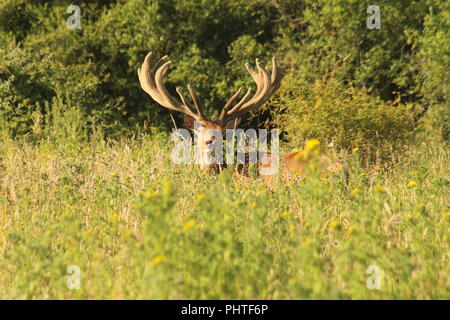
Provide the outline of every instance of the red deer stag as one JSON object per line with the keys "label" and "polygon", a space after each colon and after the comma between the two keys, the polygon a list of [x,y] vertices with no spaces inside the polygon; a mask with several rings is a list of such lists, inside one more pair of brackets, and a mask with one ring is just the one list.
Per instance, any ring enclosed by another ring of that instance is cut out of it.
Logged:
{"label": "red deer stag", "polygon": [[[151,67],[152,51],[146,57],[138,73],[140,83],[143,90],[150,95],[152,99],[165,108],[183,113],[185,125],[193,131],[195,121],[201,124],[196,131],[200,153],[200,165],[203,171],[212,172],[219,172],[223,165],[210,161],[213,150],[210,146],[216,137],[216,132],[222,133],[227,129],[236,128],[240,122],[241,118],[245,113],[256,110],[265,103],[280,87],[283,76],[274,57],[272,61],[272,70],[271,74],[256,60],[257,72],[251,68],[248,63],[244,65],[256,84],[256,93],[251,98],[251,89],[247,90],[246,94],[238,101],[242,91],[242,87],[228,100],[215,120],[208,119],[194,90],[188,84],[188,90],[192,98],[194,108],[178,87],[176,90],[181,100],[175,99],[168,91],[165,86],[163,80],[171,63],[166,55],[158,60],[155,65]],[[288,154],[283,158],[282,166],[298,174],[302,172],[302,165],[309,160],[297,152]],[[266,153],[259,162],[259,172],[263,168],[267,168],[274,159],[270,153]],[[246,165],[239,165],[237,170],[244,173]],[[266,181],[271,179],[265,174],[261,174]]]}

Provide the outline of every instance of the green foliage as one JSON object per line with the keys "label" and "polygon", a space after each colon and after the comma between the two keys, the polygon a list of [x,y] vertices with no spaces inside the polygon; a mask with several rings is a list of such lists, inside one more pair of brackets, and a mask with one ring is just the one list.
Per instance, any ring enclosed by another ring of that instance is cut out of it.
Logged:
{"label": "green foliage", "polygon": [[450,25],[450,2],[445,2],[442,7],[442,10],[430,10],[429,14],[425,17],[425,26],[423,36],[419,38],[418,45],[419,50],[417,57],[420,62],[419,67],[421,80],[419,90],[424,102],[427,106],[427,115],[423,121],[430,122],[437,129],[444,139],[450,140],[450,94],[449,90],[450,76],[448,70],[450,63],[450,36],[448,32]]}
{"label": "green foliage", "polygon": [[166,129],[171,126],[167,110],[156,105],[139,87],[136,72],[147,52],[152,50],[156,56],[170,55],[174,63],[167,80],[168,87],[173,93],[176,86],[184,88],[189,82],[197,91],[210,115],[216,114],[228,97],[239,87],[253,85],[243,66],[244,62],[252,62],[256,57],[266,62],[275,53],[281,62],[285,73],[294,72],[310,83],[330,74],[342,84],[365,88],[369,94],[380,96],[383,100],[395,100],[399,93],[403,101],[423,103],[428,115],[425,119],[447,136],[448,110],[447,69],[448,63],[448,12],[445,1],[434,0],[420,1],[382,1],[377,3],[381,9],[381,30],[369,30],[366,26],[368,3],[363,1],[328,1],[210,0],[193,2],[184,0],[158,1],[138,0],[95,3],[75,3],[81,5],[81,30],[69,30],[66,25],[68,1],[30,2],[9,0],[0,5],[0,52],[3,58],[0,62],[0,120],[12,135],[22,135],[31,131],[33,111],[42,111],[42,106],[57,96],[80,109],[87,122],[102,126],[107,134],[120,135],[145,122]]}
{"label": "green foliage", "polygon": [[398,101],[390,102],[385,102],[379,98],[368,95],[365,91],[352,86],[344,87],[334,80],[317,81],[311,85],[303,80],[290,76],[285,79],[278,99],[273,101],[274,112],[279,114],[278,124],[285,129],[292,146],[300,147],[306,139],[315,138],[332,145],[339,150],[345,150],[349,151],[355,148],[359,148],[369,156],[379,155],[383,158],[408,143],[413,136],[414,126],[414,111],[411,106],[405,105]]}

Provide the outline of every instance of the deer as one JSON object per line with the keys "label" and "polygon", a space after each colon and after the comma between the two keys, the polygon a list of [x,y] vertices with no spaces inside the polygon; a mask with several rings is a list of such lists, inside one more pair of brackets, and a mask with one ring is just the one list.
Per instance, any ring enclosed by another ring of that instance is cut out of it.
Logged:
{"label": "deer", "polygon": [[[227,164],[220,164],[210,161],[215,152],[211,146],[217,136],[217,132],[222,133],[229,129],[236,129],[241,121],[244,114],[257,110],[269,100],[280,88],[283,75],[274,56],[272,60],[272,69],[270,73],[256,58],[256,71],[246,62],[245,67],[256,84],[256,92],[251,96],[252,91],[250,87],[241,99],[242,88],[238,89],[226,102],[217,117],[213,120],[208,118],[196,93],[189,84],[187,88],[192,99],[193,105],[186,99],[180,88],[175,88],[180,100],[173,97],[168,91],[163,81],[172,62],[168,59],[167,55],[163,56],[152,67],[151,62],[153,53],[149,51],[142,65],[138,70],[138,76],[141,87],[153,100],[163,107],[184,114],[184,125],[198,136],[197,141],[200,152],[200,166],[202,171],[210,173],[220,173]],[[287,179],[304,175],[307,170],[303,169],[313,161],[312,153],[297,151],[284,155],[281,168],[285,170]],[[275,175],[272,171],[266,170],[275,160],[274,155],[270,153],[263,153],[257,163],[259,175],[266,181],[270,183]],[[338,159],[323,153],[319,158],[319,164],[323,164],[324,168],[336,168],[340,165]],[[248,175],[248,163],[238,164],[238,173]],[[196,127],[195,122],[201,125]]]}

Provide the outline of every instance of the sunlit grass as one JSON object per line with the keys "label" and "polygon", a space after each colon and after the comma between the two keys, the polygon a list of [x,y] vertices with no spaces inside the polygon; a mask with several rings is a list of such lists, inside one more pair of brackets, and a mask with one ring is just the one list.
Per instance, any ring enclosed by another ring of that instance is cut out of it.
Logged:
{"label": "sunlit grass", "polygon": [[[280,181],[270,189],[259,179],[240,177],[228,171],[218,176],[204,175],[194,166],[178,166],[170,163],[170,142],[165,135],[156,133],[109,143],[101,139],[69,144],[44,139],[35,144],[21,140],[5,139],[0,154],[0,298],[217,298],[307,299],[312,298],[350,299],[365,298],[449,298],[449,242],[450,232],[449,203],[449,154],[442,145],[431,145],[412,149],[390,168],[359,167],[356,150],[346,160],[350,175],[348,186],[340,179],[311,174],[305,179],[287,183]],[[76,264],[81,270],[81,287],[77,290],[68,290],[66,267]],[[369,289],[366,283],[371,274],[366,271],[372,265],[378,266],[383,273],[380,289]]]}

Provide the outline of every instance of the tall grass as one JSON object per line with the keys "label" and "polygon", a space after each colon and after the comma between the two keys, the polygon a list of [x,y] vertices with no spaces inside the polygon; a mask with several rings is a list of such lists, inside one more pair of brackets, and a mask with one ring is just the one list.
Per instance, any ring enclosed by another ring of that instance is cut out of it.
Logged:
{"label": "tall grass", "polygon": [[[418,143],[398,157],[396,164],[388,167],[360,166],[358,151],[348,155],[346,162],[350,171],[348,187],[339,179],[312,174],[302,181],[275,184],[271,190],[259,179],[241,177],[227,171],[218,176],[204,175],[193,165],[175,165],[170,162],[170,139],[166,134],[153,131],[114,141],[105,140],[100,133],[87,136],[76,108],[66,108],[56,100],[55,112],[46,120],[46,131],[36,121],[34,133],[22,139],[11,139],[3,133],[0,158],[0,298],[62,299],[73,298],[240,299],[446,299],[450,298],[449,257],[450,219],[449,193],[450,177],[449,152],[442,143]],[[81,289],[69,290],[66,284],[68,277],[67,266],[78,265],[81,271]],[[380,270],[380,289],[370,289],[367,285],[373,264]]]}

